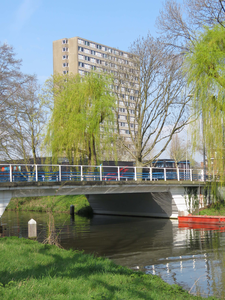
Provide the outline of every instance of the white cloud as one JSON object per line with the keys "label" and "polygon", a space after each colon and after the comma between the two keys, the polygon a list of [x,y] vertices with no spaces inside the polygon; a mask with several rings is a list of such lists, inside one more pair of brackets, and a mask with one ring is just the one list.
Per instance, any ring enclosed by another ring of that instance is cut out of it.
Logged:
{"label": "white cloud", "polygon": [[16,31],[20,31],[28,20],[30,19],[33,14],[38,8],[40,4],[41,0],[23,0],[23,1],[16,12],[15,16],[15,20],[12,25],[12,29]]}

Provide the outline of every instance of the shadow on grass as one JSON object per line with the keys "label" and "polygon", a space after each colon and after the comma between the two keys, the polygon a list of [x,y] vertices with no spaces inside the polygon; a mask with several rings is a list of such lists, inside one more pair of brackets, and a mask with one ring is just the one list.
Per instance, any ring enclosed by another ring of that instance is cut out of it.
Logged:
{"label": "shadow on grass", "polygon": [[[188,293],[177,286],[170,286],[154,275],[146,275],[141,272],[135,272],[129,269],[115,264],[109,260],[91,255],[87,255],[77,251],[68,251],[60,249],[54,246],[40,244],[29,240],[16,238],[4,238],[0,239],[0,249],[3,263],[0,264],[0,282],[6,287],[12,280],[15,284],[30,280],[38,280],[38,284],[42,290],[42,284],[48,284],[49,280],[58,282],[66,288],[66,284],[76,278],[78,281],[72,283],[73,287],[85,282],[87,289],[93,291],[94,295],[91,299],[162,299],[161,296],[166,295],[165,299],[172,299],[175,294],[177,299],[188,299],[192,298]],[[119,294],[122,297],[116,298]]]}
{"label": "shadow on grass", "polygon": [[[6,241],[11,243],[10,249],[7,252],[13,252],[12,248],[14,247],[15,255],[15,259],[13,263],[10,261],[5,265],[9,267],[10,271],[6,269],[5,272],[0,265],[0,280],[4,285],[13,279],[14,281],[26,279],[27,277],[40,278],[46,275],[62,276],[71,278],[75,278],[79,276],[82,276],[86,278],[95,273],[110,273],[124,275],[130,275],[133,273],[130,269],[118,266],[109,260],[92,255],[84,254],[81,252],[70,250],[61,250],[54,246],[40,244],[32,241],[21,238],[21,239],[13,237],[14,238],[2,238],[0,241],[0,245]],[[12,272],[11,264],[13,265],[16,270]],[[6,253],[5,262],[7,261],[7,253]],[[15,262],[18,266],[15,268]],[[39,260],[41,264],[37,264]],[[20,249],[18,250],[18,245]]]}

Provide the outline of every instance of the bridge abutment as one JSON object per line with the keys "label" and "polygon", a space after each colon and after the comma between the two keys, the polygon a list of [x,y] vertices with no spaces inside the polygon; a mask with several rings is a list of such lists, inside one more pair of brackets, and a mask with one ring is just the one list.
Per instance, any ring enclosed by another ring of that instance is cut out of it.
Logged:
{"label": "bridge abutment", "polygon": [[5,209],[9,203],[12,197],[12,191],[0,191],[0,219],[3,213],[4,213]]}

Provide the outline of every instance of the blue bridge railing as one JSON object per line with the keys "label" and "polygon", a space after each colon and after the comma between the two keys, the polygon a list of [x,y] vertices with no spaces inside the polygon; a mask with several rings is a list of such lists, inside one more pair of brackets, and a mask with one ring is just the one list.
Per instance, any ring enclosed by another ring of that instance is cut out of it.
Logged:
{"label": "blue bridge railing", "polygon": [[122,166],[106,166],[68,165],[44,165],[38,164],[34,165],[30,164],[22,165],[24,164],[0,164],[0,182],[39,182],[78,181],[128,181],[132,180],[139,181],[160,181],[158,180],[166,181],[170,180],[181,181],[204,181],[204,177],[203,169],[192,169],[168,168],[146,167]]}

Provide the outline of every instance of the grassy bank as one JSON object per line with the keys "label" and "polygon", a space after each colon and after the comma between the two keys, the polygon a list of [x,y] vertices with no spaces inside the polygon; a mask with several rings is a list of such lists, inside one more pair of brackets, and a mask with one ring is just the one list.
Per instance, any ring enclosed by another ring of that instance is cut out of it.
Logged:
{"label": "grassy bank", "polygon": [[80,209],[89,206],[89,203],[84,195],[78,195],[76,196],[52,196],[36,197],[14,198],[11,199],[9,204],[7,207],[8,210],[13,210],[34,211],[45,212],[50,210],[54,212],[66,212],[68,213],[70,209],[70,205],[74,205],[76,214]]}
{"label": "grassy bank", "polygon": [[[221,202],[217,202],[210,205],[208,205],[208,207],[204,209],[202,209],[199,211],[199,215],[217,216],[225,216],[225,202],[223,201]],[[197,212],[196,214],[198,214]]]}
{"label": "grassy bank", "polygon": [[[136,273],[127,268],[116,265],[108,259],[103,258],[99,258],[76,251],[60,249],[54,246],[44,245],[37,242],[24,239],[20,239],[15,238],[4,238],[0,239],[0,255],[1,259],[0,270],[0,299],[76,299],[80,300],[101,299],[116,299],[118,300],[139,299],[203,299],[204,298],[191,296],[185,291],[177,285],[170,285],[166,283],[157,276],[144,274],[140,272]],[[211,297],[210,299],[216,299]]]}

